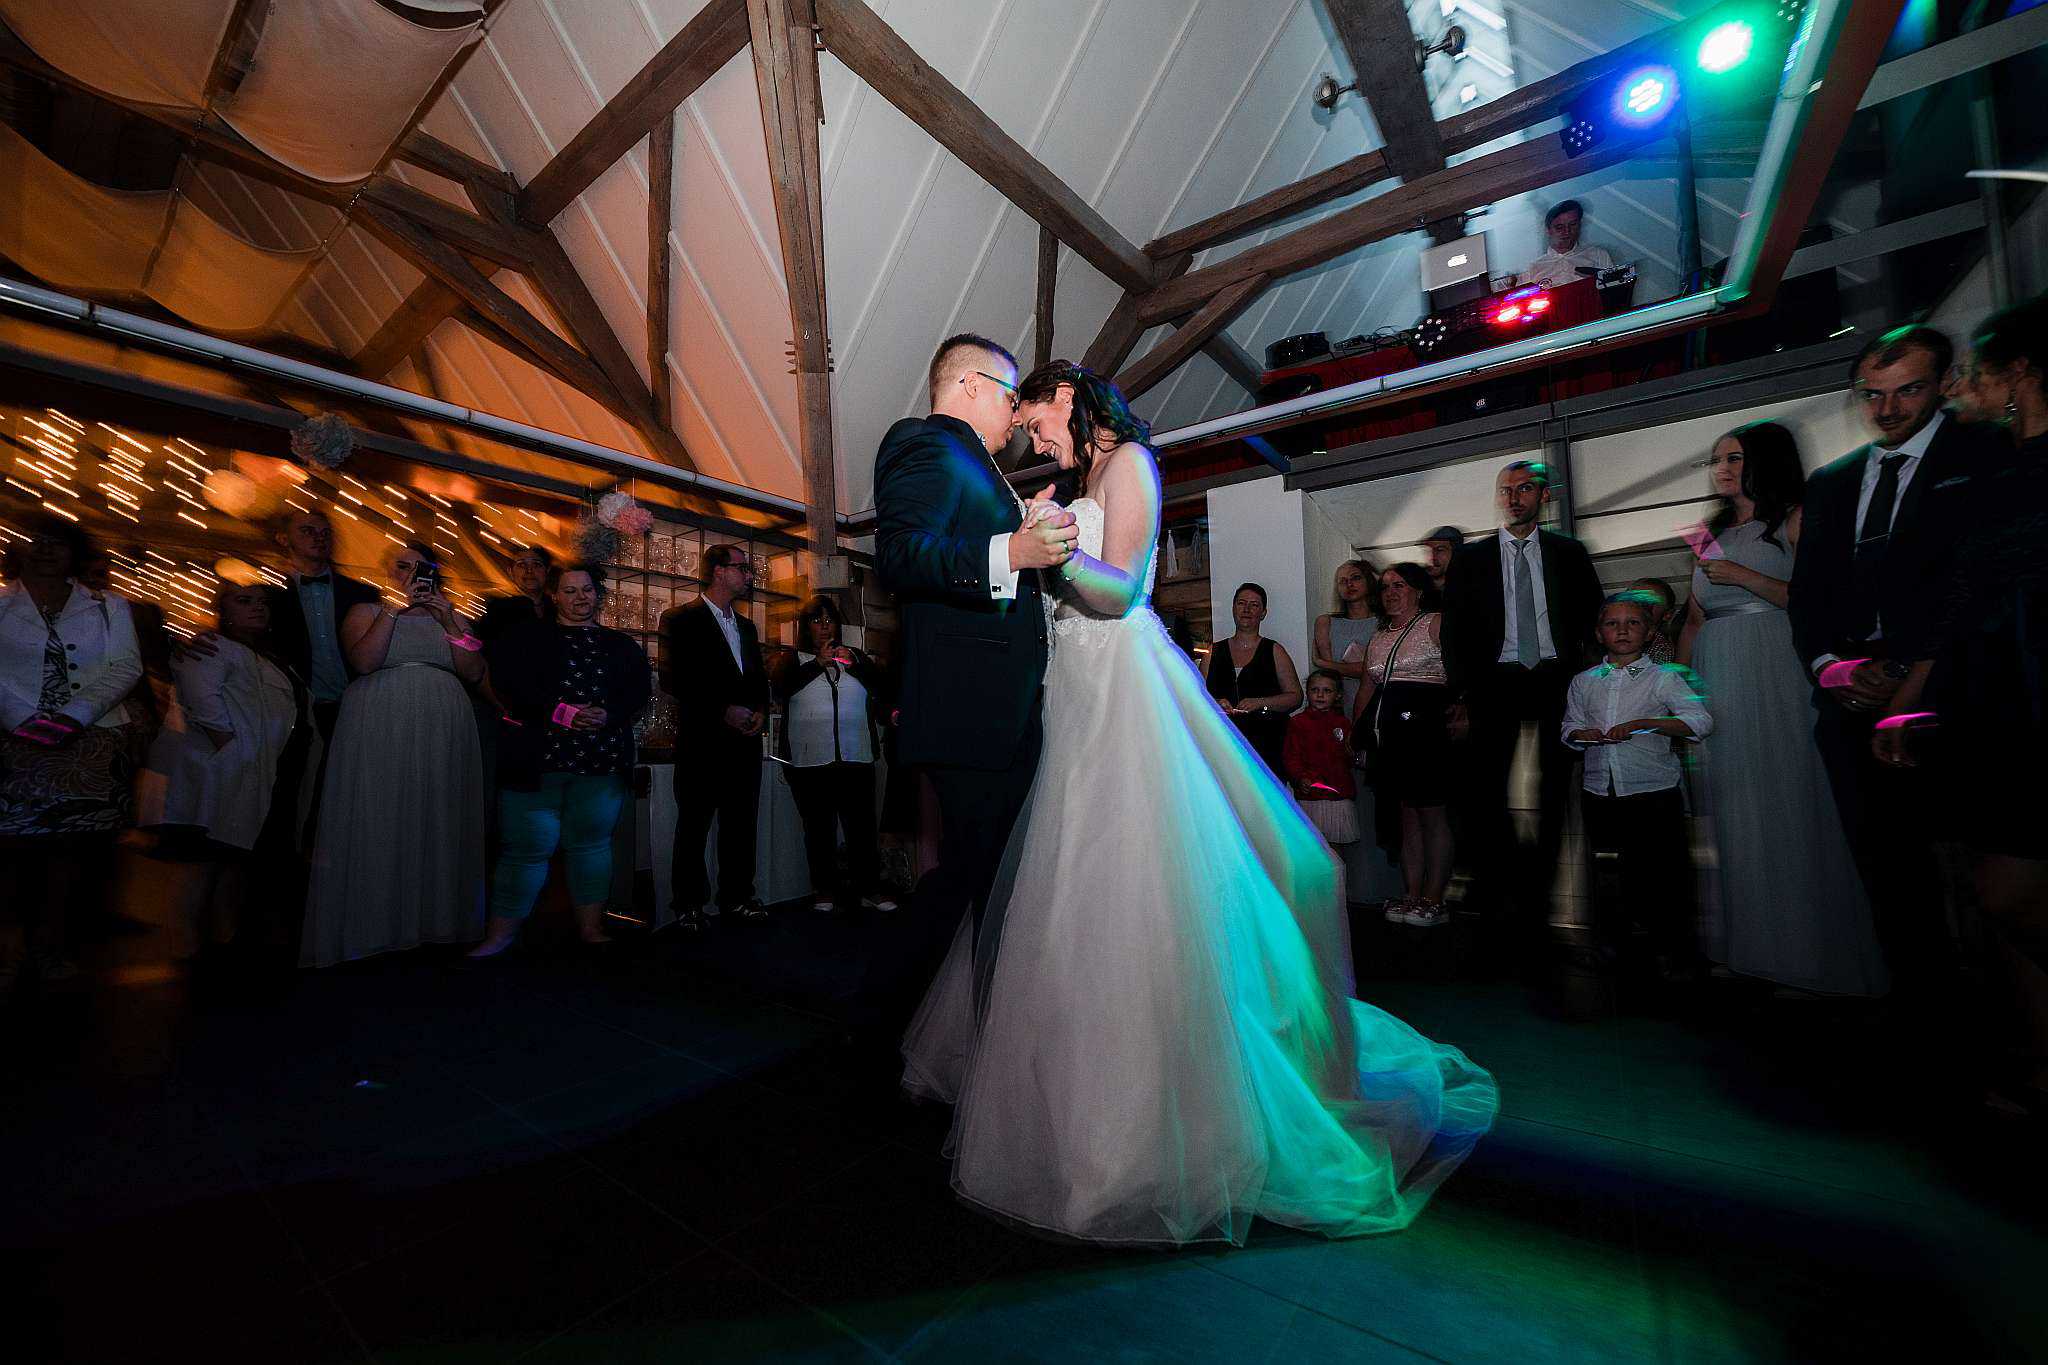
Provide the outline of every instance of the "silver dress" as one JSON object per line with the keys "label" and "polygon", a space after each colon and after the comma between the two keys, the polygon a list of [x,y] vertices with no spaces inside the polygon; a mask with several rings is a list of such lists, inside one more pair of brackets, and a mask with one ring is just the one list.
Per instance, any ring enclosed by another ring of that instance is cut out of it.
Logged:
{"label": "silver dress", "polygon": [[[1690,587],[1706,618],[1696,638],[1692,664],[1706,686],[1715,729],[1702,746],[1704,804],[1718,856],[1708,898],[1705,942],[1712,957],[1736,972],[1815,992],[1859,996],[1880,995],[1889,987],[1868,900],[1838,816],[1814,734],[1813,692],[1794,648],[1788,613],[1739,586],[1713,584],[1697,569]],[[1762,522],[1728,527],[1709,545],[1704,558],[1726,558],[1771,577],[1790,581],[1793,555],[1782,529],[1775,545],[1764,539]]]}

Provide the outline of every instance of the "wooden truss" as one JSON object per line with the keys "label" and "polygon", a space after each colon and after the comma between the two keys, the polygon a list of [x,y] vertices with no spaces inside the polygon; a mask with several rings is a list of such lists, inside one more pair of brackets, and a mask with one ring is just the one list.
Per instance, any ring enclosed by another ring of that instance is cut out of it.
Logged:
{"label": "wooden truss", "polygon": [[[1260,369],[1223,330],[1270,285],[1370,242],[1421,229],[1454,234],[1469,210],[1608,165],[1636,149],[1623,139],[1569,161],[1551,138],[1517,143],[1450,167],[1446,160],[1551,118],[1582,91],[1658,45],[1656,33],[1440,122],[1431,116],[1402,0],[1321,0],[1387,145],[1141,245],[1129,240],[923,59],[862,0],[710,0],[527,185],[419,130],[416,123],[454,73],[451,66],[395,147],[393,157],[460,185],[471,206],[454,205],[382,170],[353,187],[316,182],[274,161],[208,114],[127,103],[81,86],[0,29],[0,62],[84,92],[175,130],[194,154],[334,206],[420,271],[423,281],[351,360],[357,372],[378,379],[415,354],[440,324],[455,318],[605,405],[677,466],[694,465],[669,423],[668,280],[675,110],[728,62],[751,48],[789,300],[810,544],[822,555],[837,549],[837,512],[818,135],[818,53],[831,54],[1038,224],[1035,361],[1051,357],[1059,251],[1063,246],[1123,288],[1124,294],[1083,354],[1083,362],[1139,395],[1203,350],[1250,391]],[[637,143],[650,138],[648,305],[645,381],[552,231],[552,222]],[[1808,121],[1799,180],[1772,229],[1758,293],[1769,297],[1883,44],[1858,35],[1887,33],[1901,0],[1856,0],[1817,115]],[[1196,254],[1390,177],[1402,182],[1396,189],[1196,270]],[[240,77],[258,4],[238,8],[207,84],[208,104]],[[513,298],[492,277],[506,269],[533,282],[568,337]],[[1135,363],[1126,363],[1145,331],[1166,323],[1174,330]]]}

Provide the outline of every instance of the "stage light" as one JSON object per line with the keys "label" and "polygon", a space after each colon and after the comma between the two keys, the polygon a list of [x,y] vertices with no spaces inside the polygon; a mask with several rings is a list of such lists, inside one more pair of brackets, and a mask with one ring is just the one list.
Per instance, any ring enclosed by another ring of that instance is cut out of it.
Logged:
{"label": "stage light", "polygon": [[1748,22],[1732,20],[1718,25],[1708,32],[1698,48],[1696,62],[1702,70],[1711,74],[1725,73],[1744,63],[1751,55],[1754,39],[1754,31]]}
{"label": "stage light", "polygon": [[1521,318],[1523,314],[1523,307],[1518,304],[1509,304],[1497,311],[1491,320],[1496,325],[1511,323]]}
{"label": "stage light", "polygon": [[1679,97],[1679,87],[1675,72],[1667,66],[1653,65],[1631,70],[1616,84],[1610,112],[1617,123],[1632,129],[1646,129],[1667,117]]}
{"label": "stage light", "polygon": [[1551,305],[1551,300],[1547,297],[1540,297],[1526,304],[1526,312],[1531,315],[1539,314],[1548,310]]}

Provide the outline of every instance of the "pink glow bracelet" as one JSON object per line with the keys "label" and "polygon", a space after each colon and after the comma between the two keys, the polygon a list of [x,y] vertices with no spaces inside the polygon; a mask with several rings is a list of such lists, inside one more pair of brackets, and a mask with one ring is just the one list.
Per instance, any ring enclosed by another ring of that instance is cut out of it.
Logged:
{"label": "pink glow bracelet", "polygon": [[570,728],[583,707],[563,701],[557,704],[552,713],[551,720],[564,728]]}
{"label": "pink glow bracelet", "polygon": [[453,647],[473,652],[481,649],[483,645],[482,641],[471,633],[466,633],[461,636],[444,636]]}
{"label": "pink glow bracelet", "polygon": [[1877,730],[1903,729],[1909,726],[1922,726],[1933,722],[1937,719],[1936,713],[1928,712],[1899,713],[1880,719],[1875,726]]}
{"label": "pink glow bracelet", "polygon": [[1818,677],[1819,685],[1825,689],[1835,689],[1849,686],[1855,670],[1863,664],[1870,662],[1867,658],[1853,660],[1838,660],[1824,667]]}

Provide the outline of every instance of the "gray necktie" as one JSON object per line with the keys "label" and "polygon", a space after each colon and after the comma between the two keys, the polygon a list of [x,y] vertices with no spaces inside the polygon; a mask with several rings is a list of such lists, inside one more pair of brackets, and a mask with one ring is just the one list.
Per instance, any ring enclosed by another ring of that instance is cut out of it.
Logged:
{"label": "gray necktie", "polygon": [[1537,613],[1531,569],[1527,552],[1529,541],[1513,540],[1516,556],[1514,582],[1518,663],[1525,668],[1536,668],[1540,658],[1540,648],[1537,636]]}

